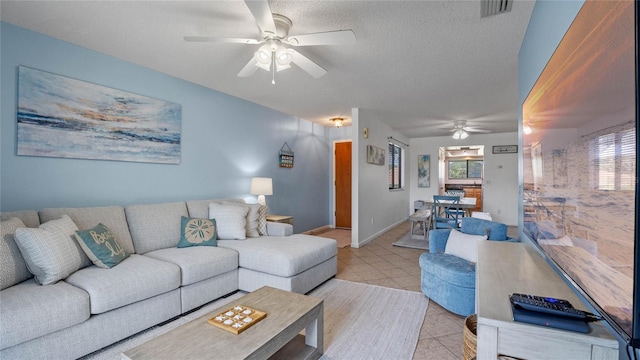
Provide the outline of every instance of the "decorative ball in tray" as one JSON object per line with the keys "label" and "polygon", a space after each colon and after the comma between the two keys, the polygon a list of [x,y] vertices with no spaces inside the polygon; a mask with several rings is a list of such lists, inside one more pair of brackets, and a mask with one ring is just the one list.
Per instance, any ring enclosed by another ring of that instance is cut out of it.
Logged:
{"label": "decorative ball in tray", "polygon": [[238,305],[224,311],[209,319],[208,318],[208,323],[233,333],[238,334],[242,332],[261,320],[266,317],[267,314],[261,311],[257,310],[242,305]]}

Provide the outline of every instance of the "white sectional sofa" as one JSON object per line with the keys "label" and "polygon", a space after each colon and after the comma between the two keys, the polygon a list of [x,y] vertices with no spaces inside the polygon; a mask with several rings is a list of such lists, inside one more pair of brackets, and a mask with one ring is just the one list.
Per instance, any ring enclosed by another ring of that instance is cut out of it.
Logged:
{"label": "white sectional sofa", "polygon": [[[1,213],[3,237],[0,241],[1,280],[0,301],[0,359],[72,359],[80,357],[153,326],[178,316],[237,290],[250,292],[264,285],[305,294],[337,273],[337,246],[335,240],[300,234],[292,235],[291,224],[267,223],[269,236],[249,237],[243,240],[218,239],[217,246],[198,246],[178,248],[182,218],[209,218],[209,204],[245,204],[241,199],[225,199],[134,205],[122,207],[61,208]],[[108,227],[120,244],[130,255],[116,266],[106,269],[94,265],[78,246],[80,264],[77,270],[61,280],[49,285],[40,285],[27,268],[24,257],[15,242],[12,230],[18,219],[27,227],[36,228],[43,224],[60,219],[67,215],[80,230],[90,229],[100,223]]]}

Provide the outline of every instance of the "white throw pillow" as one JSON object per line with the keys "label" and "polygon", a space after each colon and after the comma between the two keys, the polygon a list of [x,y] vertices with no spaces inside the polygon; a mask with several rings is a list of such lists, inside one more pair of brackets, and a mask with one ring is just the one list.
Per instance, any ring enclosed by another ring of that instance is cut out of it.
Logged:
{"label": "white throw pillow", "polygon": [[232,205],[246,207],[248,208],[248,212],[246,218],[246,236],[251,238],[256,237],[260,237],[260,234],[258,230],[259,220],[259,212],[260,204],[244,204],[236,202],[223,201],[222,205]]}
{"label": "white throw pillow", "polygon": [[246,239],[246,217],[249,210],[248,206],[227,205],[212,203],[209,206],[209,218],[216,220],[218,239],[223,240],[242,240]]}
{"label": "white throw pillow", "polygon": [[38,228],[17,228],[15,234],[15,239],[28,267],[29,271],[34,274],[36,280],[43,285],[52,284],[67,277],[81,268],[84,254],[74,238],[75,233],[78,229],[69,216],[65,215],[61,218],[44,223]]}
{"label": "white throw pillow", "polygon": [[453,229],[452,229],[449,235],[445,248],[445,254],[453,255],[474,263],[477,263],[477,250],[479,241],[487,241],[487,236],[465,234]]}

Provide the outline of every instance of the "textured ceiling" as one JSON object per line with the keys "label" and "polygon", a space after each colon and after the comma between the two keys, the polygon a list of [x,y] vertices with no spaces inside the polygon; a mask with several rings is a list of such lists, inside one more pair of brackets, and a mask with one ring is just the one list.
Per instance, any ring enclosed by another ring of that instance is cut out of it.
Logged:
{"label": "textured ceiling", "polygon": [[259,45],[197,43],[184,42],[183,35],[259,38],[259,31],[244,1],[4,1],[0,2],[0,16],[3,21],[116,57],[308,120],[328,125],[332,116],[350,117],[351,108],[358,107],[410,138],[450,134],[454,120],[467,120],[469,126],[485,128],[497,132],[516,132],[518,115],[517,56],[535,1],[514,0],[511,12],[484,18],[480,18],[480,1],[328,1],[270,1],[272,12],[285,15],[294,21],[290,35],[346,29],[353,29],[358,43],[348,46],[297,47],[298,51],[325,68],[329,73],[316,80],[297,67],[277,73],[275,86],[271,84],[271,74],[260,69],[248,79],[235,76],[249,60]]}

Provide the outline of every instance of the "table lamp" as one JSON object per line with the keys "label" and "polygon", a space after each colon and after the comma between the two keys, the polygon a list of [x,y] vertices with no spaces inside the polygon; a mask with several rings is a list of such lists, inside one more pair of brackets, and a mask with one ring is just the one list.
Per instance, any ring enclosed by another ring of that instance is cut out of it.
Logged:
{"label": "table lamp", "polygon": [[272,182],[272,178],[257,177],[251,178],[250,194],[254,195],[258,195],[258,203],[266,207],[266,202],[265,195],[272,195],[273,193]]}

